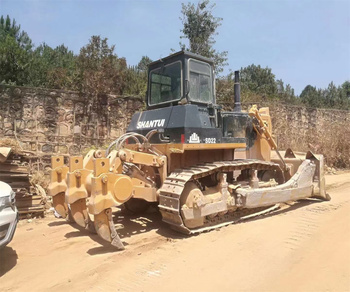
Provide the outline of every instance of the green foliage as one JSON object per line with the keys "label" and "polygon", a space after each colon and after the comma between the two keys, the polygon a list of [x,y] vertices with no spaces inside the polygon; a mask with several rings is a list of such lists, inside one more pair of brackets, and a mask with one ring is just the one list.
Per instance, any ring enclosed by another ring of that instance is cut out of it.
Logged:
{"label": "green foliage", "polygon": [[216,79],[216,98],[218,103],[225,103],[229,104],[233,102],[234,92],[234,76],[232,72],[226,76],[223,76]]}
{"label": "green foliage", "polygon": [[137,66],[132,66],[127,69],[125,76],[125,86],[123,94],[125,95],[136,96],[140,96],[145,97],[147,89],[147,71],[139,70]]}
{"label": "green foliage", "polygon": [[180,47],[185,50],[188,50],[194,53],[213,59],[216,66],[215,70],[217,74],[222,72],[225,65],[227,65],[227,51],[221,52],[216,51],[213,47],[215,43],[214,36],[218,35],[217,29],[221,24],[222,18],[214,17],[212,13],[215,4],[210,5],[209,0],[204,0],[195,5],[191,3],[186,4],[182,4],[182,15],[181,19],[183,26],[181,39],[188,39],[189,43],[189,47],[180,42]]}
{"label": "green foliage", "polygon": [[114,52],[115,46],[109,46],[106,38],[102,38],[99,36],[92,36],[89,43],[80,50],[80,53],[77,59],[78,77],[76,81],[76,87],[79,91],[96,97],[100,95],[112,93],[117,94],[122,94],[125,86],[125,82],[124,77],[126,69],[126,60],[123,58],[118,58]]}
{"label": "green foliage", "polygon": [[34,50],[32,54],[32,58],[30,66],[30,75],[29,85],[34,86],[38,86],[59,89],[68,89],[72,88],[74,82],[76,58],[71,50],[70,52],[66,46],[61,45],[53,49],[45,43],[43,43]]}
{"label": "green foliage", "polygon": [[301,93],[300,96],[301,102],[311,107],[318,107],[322,106],[323,103],[322,98],[321,91],[316,89],[317,88],[310,85],[307,85]]}
{"label": "green foliage", "polygon": [[[97,106],[106,94],[145,96],[147,88],[147,65],[153,61],[148,56],[143,56],[137,66],[128,67],[125,59],[117,56],[114,45],[110,46],[107,39],[99,36],[92,36],[88,44],[81,49],[77,56],[64,45],[53,48],[44,43],[35,48],[30,39],[13,18],[0,16],[0,83],[62,89],[76,90],[82,93],[92,106]],[[306,86],[299,97],[295,96],[293,88],[289,84],[285,84],[281,79],[277,79],[270,68],[252,64],[241,69],[241,80],[242,102],[256,102],[273,99],[287,103],[298,104],[314,107],[345,109],[350,110],[350,81],[346,81],[338,87],[332,82],[323,90],[310,85]],[[222,18],[214,17],[212,13],[215,4],[210,4],[208,0],[204,0],[195,5],[190,3],[182,5],[182,10],[183,34],[181,38],[190,40],[188,50],[216,60],[216,72],[222,72],[222,68],[226,63],[227,52],[219,53],[212,48],[215,43],[214,37],[217,33],[217,29],[221,24]],[[217,102],[232,104],[234,93],[234,75],[232,71],[226,76],[219,77],[216,81]],[[180,45],[186,50],[185,44]]]}
{"label": "green foliage", "polygon": [[28,68],[30,61],[30,51],[32,47],[32,43],[27,34],[23,31],[21,31],[20,26],[16,24],[15,20],[12,21],[8,15],[5,19],[2,15],[0,18],[0,82],[2,83],[18,85],[25,85],[28,81]]}
{"label": "green foliage", "polygon": [[142,56],[142,57],[137,66],[137,69],[143,71],[147,71],[148,69],[148,65],[152,62],[154,62],[147,56]]}
{"label": "green foliage", "polygon": [[129,66],[126,71],[125,76],[125,85],[123,93],[124,95],[139,96],[144,97],[146,96],[147,88],[148,68],[148,64],[152,62],[152,60],[147,56],[142,56],[142,57],[137,66]]}
{"label": "green foliage", "polygon": [[278,92],[277,88],[277,84],[275,80],[275,75],[273,74],[271,69],[267,67],[263,68],[259,65],[257,66],[253,64],[241,69],[240,71],[241,77],[241,84],[242,92],[250,92],[261,95],[264,98],[271,98],[275,96]]}
{"label": "green foliage", "polygon": [[6,18],[6,20],[2,15],[0,18],[0,41],[2,41],[8,36],[14,38],[20,47],[21,48],[27,51],[29,51],[32,47],[32,42],[26,32],[22,31],[20,25],[17,25],[15,19],[11,20],[8,14]]}
{"label": "green foliage", "polygon": [[142,57],[137,66],[129,66],[127,70],[126,69],[125,80],[125,86],[123,94],[126,95],[138,96],[145,97],[146,95],[147,88],[148,72],[148,64],[152,62],[152,60],[147,56],[142,56]]}
{"label": "green foliage", "polygon": [[346,81],[341,85],[341,89],[344,96],[342,97],[345,99],[350,99],[350,81]]}
{"label": "green foliage", "polygon": [[1,83],[17,85],[23,85],[27,84],[28,76],[28,66],[30,57],[27,51],[21,48],[16,39],[7,34],[0,42],[0,81]]}
{"label": "green foliage", "polygon": [[335,85],[332,81],[326,89],[315,89],[317,88],[310,85],[306,86],[300,95],[301,102],[306,105],[312,107],[333,108],[349,110],[350,108],[350,81],[345,81],[341,86],[337,87]]}
{"label": "green foliage", "polygon": [[282,79],[278,79],[280,80],[276,80],[277,91],[278,99],[282,100],[289,103],[295,103],[296,99],[294,92],[294,89],[290,86],[292,85],[288,84],[285,87]]}
{"label": "green foliage", "polygon": [[[296,99],[294,91],[288,83],[285,87],[282,80],[277,80],[269,67],[263,68],[259,65],[257,66],[253,64],[240,69],[240,75],[241,93],[242,102],[258,102],[264,100],[278,99],[286,102],[295,103]],[[227,76],[219,78],[218,77],[216,85],[217,91],[217,101],[225,103],[230,103],[233,101],[234,91],[234,72],[230,72]]]}

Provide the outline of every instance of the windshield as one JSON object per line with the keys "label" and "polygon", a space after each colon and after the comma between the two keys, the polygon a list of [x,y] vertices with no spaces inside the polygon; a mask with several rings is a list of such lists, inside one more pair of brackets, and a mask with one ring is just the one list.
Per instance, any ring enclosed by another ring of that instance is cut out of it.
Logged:
{"label": "windshield", "polygon": [[192,101],[197,101],[201,102],[208,103],[212,102],[213,94],[211,73],[211,66],[208,64],[197,60],[189,59],[190,82],[190,91],[189,96]]}
{"label": "windshield", "polygon": [[152,105],[172,101],[179,100],[181,97],[181,62],[175,62],[175,63],[159,68],[155,69],[150,72],[150,101],[149,99],[150,105]]}

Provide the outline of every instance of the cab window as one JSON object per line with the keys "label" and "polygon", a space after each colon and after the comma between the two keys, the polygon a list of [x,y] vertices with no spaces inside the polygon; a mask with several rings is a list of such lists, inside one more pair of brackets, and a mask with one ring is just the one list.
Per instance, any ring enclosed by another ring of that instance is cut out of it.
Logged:
{"label": "cab window", "polygon": [[211,66],[208,64],[194,59],[190,59],[189,62],[190,87],[190,92],[189,94],[190,100],[195,101],[206,103],[209,103],[213,101],[213,96],[212,73]]}
{"label": "cab window", "polygon": [[181,97],[181,90],[182,86],[181,77],[181,62],[177,62],[155,69],[150,72],[150,97],[149,101],[151,105],[168,102],[179,100]]}

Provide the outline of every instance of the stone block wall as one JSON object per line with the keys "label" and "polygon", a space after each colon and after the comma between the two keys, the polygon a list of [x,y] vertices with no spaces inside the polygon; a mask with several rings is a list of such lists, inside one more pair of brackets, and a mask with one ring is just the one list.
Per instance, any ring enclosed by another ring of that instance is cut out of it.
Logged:
{"label": "stone block wall", "polygon": [[[50,157],[54,154],[74,155],[84,153],[92,147],[96,148],[106,146],[117,137],[124,133],[134,112],[142,110],[144,106],[143,99],[135,97],[119,97],[110,95],[102,97],[97,106],[93,106],[91,99],[74,92],[36,88],[17,87],[0,85],[0,137],[9,137],[19,140],[24,150],[30,151],[38,157],[36,169],[41,170],[48,170],[50,166]],[[345,167],[350,167],[350,111],[308,108],[277,103],[265,103],[258,106],[269,106],[273,125],[273,131],[280,149],[291,148],[296,151],[304,151],[311,150],[325,155],[328,166]],[[247,109],[253,104],[243,104],[243,108]],[[224,105],[225,110],[230,110],[230,105]]]}
{"label": "stone block wall", "polygon": [[102,97],[97,106],[93,106],[90,98],[74,92],[37,88],[17,87],[0,85],[0,137],[16,138],[24,150],[33,152],[38,158],[37,169],[46,171],[50,166],[50,157],[54,154],[75,155],[86,152],[91,146],[100,147],[106,145],[124,132],[134,112],[140,110],[144,105],[142,99],[133,97],[119,97],[110,95]]}
{"label": "stone block wall", "polygon": [[[305,152],[309,150],[325,156],[327,165],[342,168],[350,168],[350,111],[343,110],[323,109],[309,108],[301,106],[296,106],[275,102],[259,103],[258,107],[269,107],[272,120],[273,134],[277,142],[279,149],[283,150],[290,148],[296,151],[300,151]],[[242,106],[247,111],[252,105],[252,103],[247,103]],[[230,109],[229,105],[225,105],[225,109]]]}
{"label": "stone block wall", "polygon": [[289,147],[298,151],[305,151],[310,150],[317,153],[325,155],[327,165],[342,168],[350,168],[350,111],[308,108],[299,106],[295,106],[276,104],[269,104],[274,130],[278,144],[281,149],[285,149]]}

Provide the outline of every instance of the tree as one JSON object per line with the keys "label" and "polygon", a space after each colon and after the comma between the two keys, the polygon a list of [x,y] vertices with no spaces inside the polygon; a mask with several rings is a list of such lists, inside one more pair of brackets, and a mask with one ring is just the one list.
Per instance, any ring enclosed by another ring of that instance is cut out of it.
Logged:
{"label": "tree", "polygon": [[240,69],[241,77],[241,86],[243,92],[250,92],[259,95],[264,98],[274,98],[278,92],[278,89],[283,92],[284,90],[283,82],[276,83],[275,79],[275,75],[273,74],[271,69],[267,67],[263,68],[259,65],[257,66],[253,64],[246,67]]}
{"label": "tree", "polygon": [[347,99],[350,99],[350,81],[345,81],[341,86],[341,90],[343,91],[344,95]]}
{"label": "tree", "polygon": [[129,67],[128,68],[125,75],[125,83],[124,94],[138,96],[142,96],[142,97],[146,96],[147,87],[148,65],[153,61],[147,56],[143,56],[139,62],[137,66],[133,66]]}
{"label": "tree", "polygon": [[339,101],[338,94],[338,90],[334,83],[332,81],[328,86],[326,90],[323,91],[324,97],[324,103],[326,107],[334,108]]}
{"label": "tree", "polygon": [[53,50],[51,60],[51,65],[48,71],[47,86],[51,88],[64,89],[73,89],[74,80],[76,73],[76,57],[73,52],[66,47],[62,44],[62,45],[58,46]]}
{"label": "tree", "polygon": [[29,54],[21,48],[14,38],[10,36],[6,36],[5,38],[0,41],[0,83],[10,84],[17,85],[23,85],[27,84],[28,76],[28,66],[30,58]]}
{"label": "tree", "polygon": [[307,85],[301,93],[300,96],[302,102],[306,105],[312,107],[321,107],[323,104],[322,90],[317,90],[316,87],[310,86],[312,85]]}
{"label": "tree", "polygon": [[72,51],[68,50],[68,48],[63,45],[58,46],[54,49],[44,43],[43,43],[34,50],[32,54],[32,61],[30,65],[29,80],[29,85],[61,89],[72,89],[75,70],[75,57]]}
{"label": "tree", "polygon": [[228,76],[224,76],[217,78],[216,79],[216,98],[218,103],[225,104],[229,104],[233,103],[234,89],[234,73],[232,72],[227,75]]}
{"label": "tree", "polygon": [[182,3],[182,17],[179,18],[182,22],[183,26],[181,39],[188,39],[189,43],[188,47],[184,44],[180,42],[181,48],[212,59],[215,61],[215,70],[217,74],[222,72],[225,65],[227,65],[227,51],[221,52],[216,51],[213,47],[215,43],[214,36],[218,35],[217,29],[221,24],[222,18],[213,16],[212,11],[216,4],[209,5],[209,0],[203,0],[196,5],[189,3],[186,5]]}
{"label": "tree", "polygon": [[142,56],[142,57],[137,66],[137,69],[143,71],[147,71],[148,69],[148,65],[152,62],[154,62],[147,56]]}
{"label": "tree", "polygon": [[294,102],[296,97],[295,96],[294,90],[291,86],[290,84],[287,84],[285,88],[285,98],[283,98],[287,101],[291,101]]}
{"label": "tree", "polygon": [[21,48],[27,51],[29,51],[32,47],[32,42],[27,33],[23,31],[21,31],[21,29],[20,25],[17,25],[15,19],[11,20],[8,14],[6,18],[6,20],[2,15],[0,18],[0,41],[3,41],[6,37],[7,36],[13,37]]}
{"label": "tree", "polygon": [[291,86],[292,85],[288,84],[284,86],[284,83],[282,79],[278,79],[277,81],[276,79],[276,84],[278,97],[281,101],[288,102],[294,102],[295,97],[294,90]]}
{"label": "tree", "polygon": [[126,62],[124,58],[118,58],[114,52],[115,46],[108,46],[108,38],[102,38],[99,36],[92,36],[89,43],[80,50],[80,53],[77,59],[77,67],[79,76],[76,83],[76,88],[80,91],[96,98],[100,95],[107,94],[122,94],[125,86],[123,77],[126,70]]}
{"label": "tree", "polygon": [[[241,76],[240,80],[242,92],[242,102],[257,102],[266,99],[278,99],[285,102],[292,103],[296,102],[294,91],[290,84],[285,85],[282,79],[275,80],[275,76],[270,68],[263,68],[259,65],[257,66],[253,64],[240,69]],[[232,102],[234,91],[234,73],[230,72],[227,76],[218,78],[216,84],[217,99],[219,102],[228,103]]]}
{"label": "tree", "polygon": [[338,88],[340,101],[339,108],[349,110],[350,108],[350,81],[346,81]]}
{"label": "tree", "polygon": [[30,61],[30,55],[32,46],[32,42],[26,33],[20,30],[20,26],[16,24],[15,20],[11,20],[8,15],[5,19],[2,15],[0,18],[0,82],[8,84],[24,85],[27,84],[28,78],[28,69]]}

